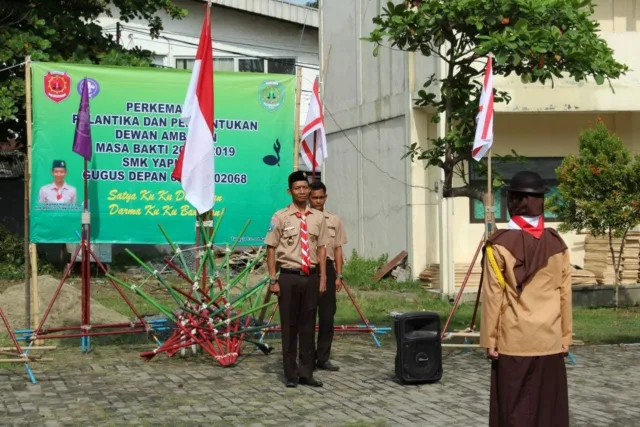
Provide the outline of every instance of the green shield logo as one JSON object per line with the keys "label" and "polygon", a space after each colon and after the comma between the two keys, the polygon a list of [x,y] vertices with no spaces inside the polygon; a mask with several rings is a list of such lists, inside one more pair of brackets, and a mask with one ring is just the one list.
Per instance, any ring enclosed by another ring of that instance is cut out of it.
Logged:
{"label": "green shield logo", "polygon": [[259,92],[259,102],[265,109],[271,112],[277,111],[279,109],[284,105],[285,93],[284,85],[278,81],[265,81],[260,85]]}

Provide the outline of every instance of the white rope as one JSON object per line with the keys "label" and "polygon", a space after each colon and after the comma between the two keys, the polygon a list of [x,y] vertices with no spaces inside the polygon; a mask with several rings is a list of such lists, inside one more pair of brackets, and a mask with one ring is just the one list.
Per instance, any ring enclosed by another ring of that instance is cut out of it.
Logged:
{"label": "white rope", "polygon": [[28,61],[24,61],[24,62],[17,64],[1,69],[0,68],[0,72],[6,71],[11,69],[25,65],[27,62]]}

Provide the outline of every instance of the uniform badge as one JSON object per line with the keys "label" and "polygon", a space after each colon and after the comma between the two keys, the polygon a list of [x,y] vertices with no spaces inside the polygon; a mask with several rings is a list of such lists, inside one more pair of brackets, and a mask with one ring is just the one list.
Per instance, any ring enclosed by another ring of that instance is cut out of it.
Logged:
{"label": "uniform badge", "polygon": [[289,246],[292,246],[293,244],[293,239],[291,238],[289,238],[287,242]]}
{"label": "uniform badge", "polygon": [[270,223],[268,230],[268,232],[272,232],[275,228],[275,223],[271,222],[273,223]]}

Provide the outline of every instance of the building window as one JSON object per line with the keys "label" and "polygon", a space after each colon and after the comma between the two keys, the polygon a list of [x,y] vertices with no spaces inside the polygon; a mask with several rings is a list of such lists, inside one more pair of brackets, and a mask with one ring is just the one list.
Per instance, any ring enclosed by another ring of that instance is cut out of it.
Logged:
{"label": "building window", "polygon": [[[296,58],[274,58],[264,59],[241,57],[214,57],[214,71],[220,71],[266,73],[296,75]],[[192,70],[195,60],[194,58],[180,58],[176,60],[176,68],[181,69]]]}
{"label": "building window", "polygon": [[283,74],[294,75],[296,72],[296,58],[274,58],[267,60],[267,72],[274,74]]}
{"label": "building window", "polygon": [[[543,179],[546,186],[553,191],[547,194],[547,199],[557,191],[558,181],[555,171],[561,164],[563,157],[535,157],[528,158],[523,162],[514,162],[502,163],[493,161],[492,165],[493,169],[498,171],[507,184],[513,175],[518,172],[524,170],[529,170],[537,172]],[[494,193],[494,213],[496,222],[501,223],[509,222],[510,218],[507,208],[506,192],[501,189]],[[484,223],[484,205],[481,201],[475,200],[470,200],[470,215],[471,223]],[[477,169],[473,167],[475,162],[470,163],[469,183],[480,188],[486,188],[486,178],[479,175]],[[544,220],[550,222],[557,222],[556,216],[546,208],[544,215]]]}
{"label": "building window", "polygon": [[152,65],[156,67],[164,67],[164,62],[165,56],[163,55],[157,55],[155,56],[154,56],[152,61]]}
{"label": "building window", "polygon": [[232,72],[235,71],[235,63],[234,58],[214,58],[214,71],[228,71]]}
{"label": "building window", "polygon": [[265,71],[264,64],[264,60],[262,59],[243,58],[239,58],[238,63],[238,72],[245,72],[264,73]]}
{"label": "building window", "polygon": [[178,58],[180,59],[176,59],[176,67],[177,69],[181,69],[192,70],[195,62],[195,58]]}

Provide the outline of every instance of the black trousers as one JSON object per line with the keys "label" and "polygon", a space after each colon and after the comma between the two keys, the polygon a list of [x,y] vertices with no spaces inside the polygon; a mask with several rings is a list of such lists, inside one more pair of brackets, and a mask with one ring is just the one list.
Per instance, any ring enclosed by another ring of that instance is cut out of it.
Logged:
{"label": "black trousers", "polygon": [[[281,328],[284,375],[287,380],[296,380],[300,377],[312,379],[315,366],[315,324],[317,309],[319,277],[317,272],[309,276],[282,272],[279,277],[280,292],[278,298]],[[299,364],[295,362],[299,355]],[[300,347],[298,353],[298,341]]]}
{"label": "black trousers", "polygon": [[326,364],[329,360],[334,333],[334,317],[337,309],[336,298],[336,271],[333,262],[327,259],[326,270],[327,279],[326,290],[318,299],[318,334],[316,356],[316,361],[318,365]]}

